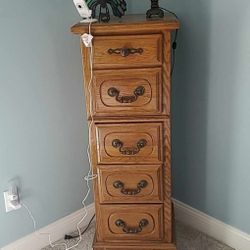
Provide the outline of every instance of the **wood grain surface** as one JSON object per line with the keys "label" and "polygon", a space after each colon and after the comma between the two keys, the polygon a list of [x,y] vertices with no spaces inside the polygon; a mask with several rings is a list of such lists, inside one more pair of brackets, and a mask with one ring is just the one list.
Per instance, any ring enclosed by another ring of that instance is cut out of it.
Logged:
{"label": "wood grain surface", "polygon": [[[137,35],[115,36],[95,36],[93,40],[94,52],[94,63],[93,65],[95,69],[116,68],[120,68],[137,67],[141,68],[143,67],[160,66],[162,62],[162,34],[155,34],[153,35]],[[128,55],[124,55],[121,53],[127,49],[134,49],[133,53],[128,51]],[[136,52],[136,51],[140,49],[140,52]],[[110,52],[111,49],[115,52]]]}
{"label": "wood grain surface", "polygon": [[[161,68],[142,68],[138,69],[105,70],[94,70],[93,89],[93,111],[95,116],[107,116],[111,114],[120,117],[125,115],[131,116],[146,115],[160,115],[166,113],[166,112],[163,106],[163,97],[165,100],[166,95],[162,95],[162,75]],[[114,87],[119,93],[113,96],[108,93]],[[140,95],[135,95],[135,91],[139,88],[143,88],[143,93]]]}
{"label": "wood grain surface", "polygon": [[[162,165],[149,165],[145,166],[137,165],[99,165],[98,168],[99,182],[98,189],[99,187],[100,201],[102,203],[108,203],[110,204],[115,203],[162,203]],[[124,188],[118,188],[114,186],[114,183],[118,182],[118,181],[124,184]],[[138,184],[143,181],[147,181],[145,187],[138,189]],[[122,190],[129,190],[131,191],[130,195]],[[137,193],[132,193],[133,189],[137,191]]]}

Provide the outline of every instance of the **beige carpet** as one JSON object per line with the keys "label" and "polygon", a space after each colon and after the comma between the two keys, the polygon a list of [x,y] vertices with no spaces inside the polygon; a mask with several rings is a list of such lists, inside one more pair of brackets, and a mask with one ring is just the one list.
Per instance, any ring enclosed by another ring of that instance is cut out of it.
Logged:
{"label": "beige carpet", "polygon": [[[191,228],[178,222],[176,222],[176,233],[177,249],[180,250],[233,250],[233,249],[207,236],[202,233]],[[91,247],[94,234],[94,225],[92,225],[87,232],[83,235],[83,239],[79,246],[77,247],[72,248],[72,250],[90,250],[93,248]],[[57,247],[57,246],[53,248],[49,247],[44,248],[41,250],[65,250],[65,246]],[[78,241],[76,240],[69,240],[71,241],[67,241],[68,246],[72,246]],[[56,243],[60,243],[65,242],[64,240],[61,240]]]}

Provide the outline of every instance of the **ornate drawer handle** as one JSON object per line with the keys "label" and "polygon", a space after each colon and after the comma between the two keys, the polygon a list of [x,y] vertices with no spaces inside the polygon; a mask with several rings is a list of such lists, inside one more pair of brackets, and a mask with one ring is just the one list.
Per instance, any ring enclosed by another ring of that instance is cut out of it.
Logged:
{"label": "ornate drawer handle", "polygon": [[121,48],[111,49],[112,48],[108,49],[108,53],[111,54],[119,54],[123,57],[126,57],[130,55],[131,54],[137,54],[135,53],[141,54],[143,53],[143,49],[141,48],[135,49],[137,48]]}
{"label": "ornate drawer handle", "polygon": [[120,96],[120,91],[117,89],[113,87],[109,88],[107,94],[111,97],[115,97],[116,101],[122,103],[130,103],[135,102],[138,98],[140,96],[144,95],[145,91],[145,88],[142,86],[138,86],[134,91],[134,95],[130,96]]}
{"label": "ornate drawer handle", "polygon": [[145,147],[147,145],[147,141],[144,139],[139,140],[137,143],[136,147],[130,147],[132,148],[124,147],[123,146],[123,142],[118,139],[114,139],[112,142],[112,146],[115,148],[119,148],[119,152],[124,155],[135,155],[139,153],[141,148]]}
{"label": "ornate drawer handle", "polygon": [[139,223],[138,227],[128,227],[124,221],[120,219],[118,219],[115,223],[117,227],[121,227],[124,233],[125,232],[127,234],[136,234],[140,233],[143,229],[145,227],[149,224],[148,220],[146,219],[142,219]]}
{"label": "ornate drawer handle", "polygon": [[119,189],[121,189],[121,193],[127,195],[135,195],[141,192],[141,190],[147,186],[148,184],[149,183],[145,180],[141,180],[137,185],[137,188],[135,189],[128,189],[124,188],[124,183],[118,180],[113,183],[114,188]]}

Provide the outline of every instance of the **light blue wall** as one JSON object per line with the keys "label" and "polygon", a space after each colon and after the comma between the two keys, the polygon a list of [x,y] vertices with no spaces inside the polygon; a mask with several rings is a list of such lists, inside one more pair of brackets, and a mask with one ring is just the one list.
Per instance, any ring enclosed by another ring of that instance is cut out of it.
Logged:
{"label": "light blue wall", "polygon": [[81,177],[87,173],[88,165],[87,157],[85,152],[87,143],[87,129],[82,91],[82,82],[79,38],[70,33],[70,25],[78,21],[78,16],[71,1],[52,0],[25,0],[17,1],[1,0],[0,9],[0,159],[0,247],[25,235],[32,232],[32,222],[24,209],[5,214],[2,192],[7,188],[7,184],[10,179],[14,178],[21,183],[21,199],[31,208],[39,228],[81,208],[81,200],[84,194],[85,184]]}
{"label": "light blue wall", "polygon": [[175,1],[176,9],[182,21],[182,27],[179,39],[179,47],[177,59],[177,69],[175,73],[173,88],[173,141],[174,197],[250,234],[250,202],[249,198],[250,188],[250,142],[249,138],[250,118],[250,34],[249,30],[250,22],[250,0],[209,0],[183,0]]}
{"label": "light blue wall", "polygon": [[[9,1],[2,0],[0,7],[0,118],[0,192],[5,189],[8,181],[14,177],[21,183],[22,198],[32,210],[40,228],[80,208],[85,187],[80,177],[86,174],[88,166],[85,152],[87,141],[87,129],[83,105],[81,67],[79,49],[79,39],[70,34],[68,27],[79,19],[70,1],[52,0],[32,0],[12,1],[10,10]],[[246,232],[250,233],[250,202],[248,198],[250,191],[250,142],[248,134],[250,123],[250,102],[248,96],[250,89],[250,35],[249,31],[250,17],[250,2],[246,0],[235,1],[231,0],[170,0],[161,2],[163,6],[177,12],[181,19],[182,24],[177,55],[177,61],[172,90],[173,136],[173,161],[174,197]],[[0,197],[0,247],[33,231],[32,224],[24,209],[5,215],[3,201]],[[129,12],[142,13],[149,7],[149,0],[128,0]]]}

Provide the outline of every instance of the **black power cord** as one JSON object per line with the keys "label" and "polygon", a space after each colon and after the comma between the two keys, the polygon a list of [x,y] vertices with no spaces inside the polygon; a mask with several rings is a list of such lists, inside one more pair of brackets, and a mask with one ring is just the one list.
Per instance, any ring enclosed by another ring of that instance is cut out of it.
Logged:
{"label": "black power cord", "polygon": [[[176,29],[175,32],[174,39],[172,45],[172,52],[173,50],[172,54],[171,71],[170,75],[172,76],[174,71],[176,59],[176,55],[177,43],[178,33],[178,29]],[[169,13],[173,15],[173,17],[174,15],[176,19],[179,20],[178,16],[176,15],[177,14],[167,9],[160,7],[160,9],[164,10],[164,11]]]}
{"label": "black power cord", "polygon": [[176,29],[175,31],[174,40],[172,44],[172,52],[173,50],[172,55],[172,62],[171,71],[170,75],[172,76],[174,71],[176,58],[177,41],[178,35],[178,30]]}
{"label": "black power cord", "polygon": [[[65,240],[74,239],[80,237],[80,235],[65,235],[64,238]],[[88,229],[91,223],[95,217],[95,214],[94,214],[89,222],[87,226],[83,231],[82,233],[81,231],[81,235],[83,235]]]}
{"label": "black power cord", "polygon": [[175,16],[177,20],[178,19],[179,21],[179,19],[176,13],[173,12],[165,8],[161,7],[158,7],[163,10],[164,10],[164,11],[169,13]]}

